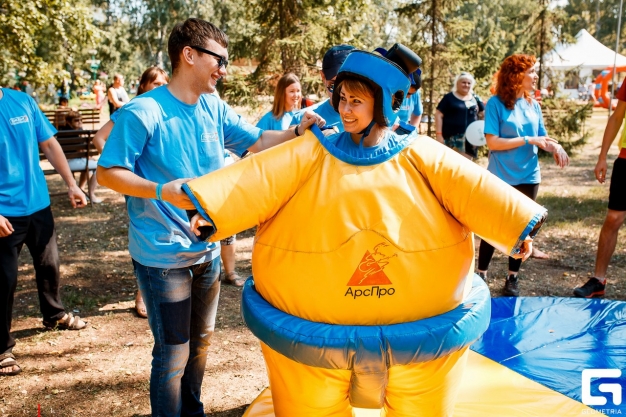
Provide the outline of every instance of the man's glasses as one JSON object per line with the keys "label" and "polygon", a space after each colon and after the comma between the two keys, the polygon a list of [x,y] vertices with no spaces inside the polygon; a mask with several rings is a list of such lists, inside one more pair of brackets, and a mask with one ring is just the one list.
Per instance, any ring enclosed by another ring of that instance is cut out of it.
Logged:
{"label": "man's glasses", "polygon": [[335,84],[334,81],[330,81],[332,82],[328,82],[330,83],[326,85],[326,87],[330,93],[332,93],[334,92],[334,88]]}
{"label": "man's glasses", "polygon": [[228,64],[228,60],[223,56],[198,46],[194,46],[190,45],[190,47],[198,51],[212,56],[216,58],[217,58],[218,68],[222,67],[226,68]]}

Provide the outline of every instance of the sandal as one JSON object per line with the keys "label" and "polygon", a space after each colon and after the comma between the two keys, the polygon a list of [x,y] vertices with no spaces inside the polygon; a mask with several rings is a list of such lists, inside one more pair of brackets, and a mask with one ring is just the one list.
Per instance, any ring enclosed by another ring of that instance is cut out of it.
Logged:
{"label": "sandal", "polygon": [[[0,371],[0,376],[14,376],[19,374],[22,370],[15,359],[15,356],[11,353],[0,354],[0,370],[11,367],[15,370],[8,372],[4,372]],[[17,369],[14,368],[17,367]]]}
{"label": "sandal", "polygon": [[48,322],[44,320],[43,323],[44,326],[51,329],[66,330],[80,330],[86,327],[87,323],[78,316],[74,316],[73,313],[67,313],[64,319],[53,322]]}
{"label": "sandal", "polygon": [[239,276],[236,271],[234,271],[229,273],[225,273],[223,276],[222,282],[227,285],[235,286],[236,287],[241,287],[245,285],[246,279]]}
{"label": "sandal", "polygon": [[142,318],[147,318],[147,310],[140,291],[138,290],[136,295],[135,304],[135,310],[138,316]]}

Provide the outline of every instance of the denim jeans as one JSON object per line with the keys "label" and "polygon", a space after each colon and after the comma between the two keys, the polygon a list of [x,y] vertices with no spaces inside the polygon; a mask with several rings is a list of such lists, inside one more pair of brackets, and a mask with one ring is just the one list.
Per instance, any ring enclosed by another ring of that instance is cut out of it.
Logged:
{"label": "denim jeans", "polygon": [[213,261],[184,268],[166,269],[144,266],[133,260],[135,274],[146,305],[149,324],[155,340],[150,382],[150,398],[153,417],[178,417],[205,416],[202,402],[200,401],[201,389],[210,339],[214,331],[220,288],[219,276],[220,272],[220,258],[216,257]]}

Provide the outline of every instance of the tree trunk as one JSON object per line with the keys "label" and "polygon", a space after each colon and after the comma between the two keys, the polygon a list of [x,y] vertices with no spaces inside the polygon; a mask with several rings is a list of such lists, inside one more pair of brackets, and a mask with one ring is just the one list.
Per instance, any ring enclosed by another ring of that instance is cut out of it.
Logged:
{"label": "tree trunk", "polygon": [[539,50],[539,69],[538,73],[539,77],[538,82],[538,88],[540,92],[542,88],[543,76],[543,59],[545,51],[545,21],[547,9],[546,10],[545,0],[539,0],[540,5],[541,9],[540,22]]}
{"label": "tree trunk", "polygon": [[[286,36],[285,31],[285,9],[284,0],[278,0],[279,14],[279,39],[283,40]],[[281,45],[281,64],[284,72],[286,71],[288,66],[287,57],[286,51],[284,45]]]}
{"label": "tree trunk", "polygon": [[432,0],[431,15],[431,34],[432,38],[431,53],[430,72],[429,95],[429,102],[427,108],[428,116],[427,135],[432,137],[433,108],[433,97],[435,85],[435,61],[437,49],[437,36],[436,32],[437,20],[437,12],[438,0]]}

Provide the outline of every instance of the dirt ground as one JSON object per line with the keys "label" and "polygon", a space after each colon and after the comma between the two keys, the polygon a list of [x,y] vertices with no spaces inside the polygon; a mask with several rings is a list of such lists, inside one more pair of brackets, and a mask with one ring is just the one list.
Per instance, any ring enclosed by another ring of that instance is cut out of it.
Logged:
{"label": "dirt ground", "polygon": [[[146,320],[136,317],[133,309],[136,286],[127,249],[127,218],[123,196],[101,187],[97,194],[105,199],[104,204],[73,211],[65,197],[53,197],[52,204],[57,226],[62,265],[62,296],[66,308],[87,319],[90,325],[83,331],[44,331],[41,322],[33,269],[28,251],[23,251],[20,262],[20,274],[14,309],[13,333],[18,340],[14,352],[24,370],[20,376],[0,378],[0,416],[35,416],[40,406],[42,416],[149,416],[149,373],[153,340]],[[550,160],[542,160],[543,179],[538,200],[550,210],[548,222],[537,239],[537,245],[551,256],[549,260],[530,260],[524,264],[521,273],[521,293],[525,296],[570,296],[573,288],[583,283],[592,272],[598,235],[606,209],[609,186],[596,183],[592,172],[597,156],[607,113],[598,111],[588,125],[595,129],[594,139],[574,156],[570,167],[564,170],[557,169]],[[258,343],[244,325],[239,313],[240,289],[223,286],[215,335],[209,353],[202,396],[207,415],[216,417],[241,416],[246,407],[268,384]],[[626,300],[626,236],[621,235],[610,271],[607,299]],[[249,276],[253,230],[240,234],[237,246],[237,270]],[[507,257],[496,253],[491,267],[489,283],[493,296],[499,295],[507,268]],[[48,181],[51,191],[63,190],[59,176],[50,176]],[[609,160],[613,159],[618,151],[613,148]]]}

